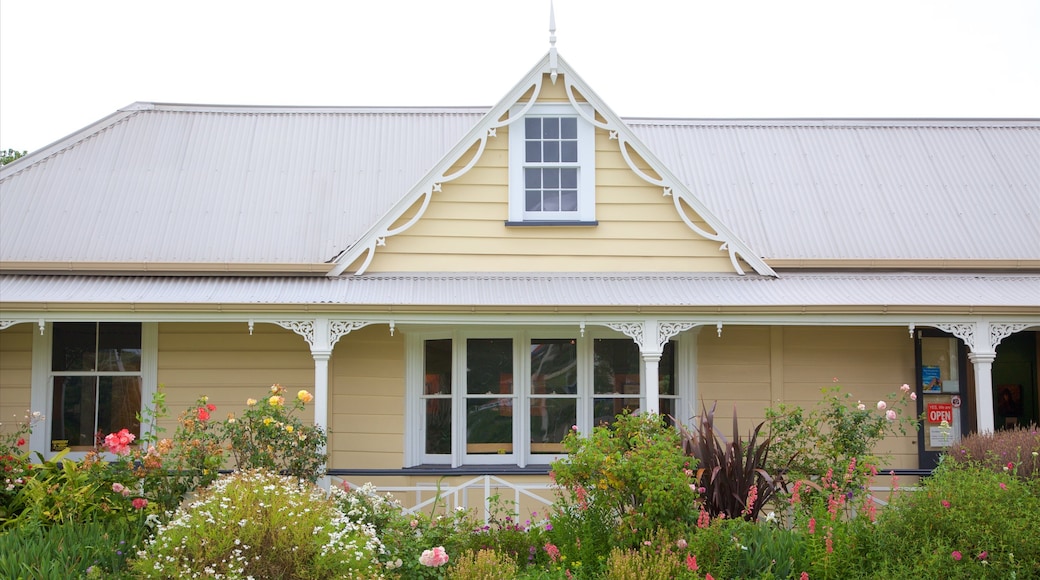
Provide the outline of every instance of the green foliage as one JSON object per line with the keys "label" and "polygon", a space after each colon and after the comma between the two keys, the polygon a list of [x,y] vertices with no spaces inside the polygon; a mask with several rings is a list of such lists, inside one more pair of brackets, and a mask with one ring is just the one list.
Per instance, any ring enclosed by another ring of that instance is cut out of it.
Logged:
{"label": "green foliage", "polygon": [[0,166],[2,166],[12,162],[17,159],[26,155],[28,151],[18,151],[10,148],[6,150],[0,150]]}
{"label": "green foliage", "polygon": [[498,580],[508,578],[516,578],[518,571],[518,566],[512,557],[492,549],[483,549],[476,552],[465,552],[457,558],[455,564],[449,568],[447,576],[448,580]]}
{"label": "green foliage", "polygon": [[761,442],[758,437],[764,423],[755,427],[746,440],[741,439],[738,432],[737,411],[734,406],[733,421],[733,440],[729,440],[714,427],[715,404],[710,410],[699,415],[696,430],[681,429],[683,452],[697,461],[696,484],[703,489],[704,508],[712,518],[721,515],[731,519],[740,518],[755,521],[762,509],[772,498],[778,483],[766,469],[771,441],[770,437]]}
{"label": "green foliage", "polygon": [[552,473],[555,481],[563,490],[563,501],[581,507],[594,503],[614,513],[619,522],[619,543],[634,545],[658,529],[681,529],[687,524],[696,499],[696,493],[690,486],[696,461],[683,455],[678,431],[667,424],[660,415],[651,414],[635,416],[626,413],[617,416],[614,425],[596,427],[588,437],[582,437],[574,430],[564,438],[563,445],[569,456],[552,463]]}
{"label": "green foliage", "polygon": [[23,506],[21,513],[8,525],[48,525],[94,521],[124,517],[132,510],[131,499],[114,490],[112,486],[113,473],[108,470],[107,466],[94,457],[78,462],[64,458],[68,451],[63,451],[50,460],[33,466],[33,475],[20,490],[18,503]]}
{"label": "green foliage", "polygon": [[[799,406],[777,405],[766,410],[766,421],[769,426],[772,459],[766,467],[772,473],[784,473],[786,483],[822,475],[830,469],[843,469],[854,457],[861,466],[881,464],[884,458],[875,454],[876,445],[887,436],[898,434],[905,435],[916,432],[917,420],[904,411],[912,395],[909,385],[903,385],[899,392],[891,393],[885,400],[875,403],[851,402],[851,395],[838,386],[822,388],[822,399],[808,412]],[[866,471],[861,471],[850,485],[858,488],[866,476]]]}
{"label": "green foliage", "polygon": [[32,476],[30,454],[28,450],[28,441],[34,427],[45,419],[40,412],[33,413],[27,412],[21,421],[12,426],[0,424],[0,458],[0,508],[0,529],[5,522],[17,516],[24,506],[22,488]]}
{"label": "green foliage", "polygon": [[1036,486],[1003,472],[997,472],[982,465],[943,461],[932,476],[923,480],[919,491],[899,495],[880,515],[876,532],[870,535],[869,551],[878,577],[910,577],[909,572],[924,570],[943,570],[944,578],[1040,578],[1040,545],[1038,541],[1036,516],[1040,513],[1040,497]]}
{"label": "green foliage", "polygon": [[31,525],[21,525],[0,533],[0,578],[30,578],[44,580],[67,580],[73,578],[113,578],[126,577],[127,561],[144,537],[146,528],[138,522],[118,521],[101,522],[69,522],[51,526]]}
{"label": "green foliage", "polygon": [[736,560],[737,578],[797,578],[809,568],[802,567],[807,563],[806,544],[801,532],[766,524],[756,524],[744,521],[733,524],[734,536],[740,538]]}
{"label": "green foliage", "polygon": [[269,393],[260,401],[249,399],[245,413],[237,418],[230,415],[223,425],[223,434],[230,447],[237,469],[265,469],[282,473],[314,482],[324,474],[328,456],[325,451],[326,435],[318,425],[305,425],[296,414],[314,397],[305,390],[299,391],[295,398],[286,400],[284,387],[276,384],[271,386]]}
{"label": "green foliage", "polygon": [[590,501],[583,503],[570,503],[566,501],[561,501],[553,506],[550,518],[550,528],[548,532],[548,541],[543,547],[551,569],[561,572],[572,570],[584,577],[595,578],[602,570],[605,565],[607,556],[615,544],[618,518],[614,510],[606,502]]}
{"label": "green foliage", "polygon": [[199,492],[198,499],[179,509],[170,522],[162,526],[146,544],[132,568],[142,578],[160,578],[210,576],[298,579],[365,578],[378,576],[380,567],[377,557],[382,547],[372,527],[351,521],[319,487],[305,481],[260,470],[248,470],[235,473],[217,480],[213,485]]}

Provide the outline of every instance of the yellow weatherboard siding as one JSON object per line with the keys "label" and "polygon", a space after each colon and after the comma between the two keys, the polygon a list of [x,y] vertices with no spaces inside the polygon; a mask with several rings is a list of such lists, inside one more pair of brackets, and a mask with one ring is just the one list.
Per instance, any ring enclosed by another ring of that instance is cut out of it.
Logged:
{"label": "yellow weatherboard siding", "polygon": [[[303,388],[314,392],[314,364],[306,341],[299,335],[272,324],[255,324],[252,336],[245,325],[226,323],[161,323],[159,327],[158,382],[165,389],[170,416],[160,423],[166,428],[166,436],[171,436],[176,428],[175,417],[195,402],[198,397],[205,395],[217,408],[213,419],[225,420],[229,412],[240,413],[245,409],[247,398],[261,399],[271,384],[280,383],[292,394]],[[308,406],[300,416],[305,423],[313,423],[313,406]]]}
{"label": "yellow weatherboard siding", "polygon": [[[550,226],[540,227],[508,226],[508,127],[498,128],[496,137],[490,138],[481,157],[469,171],[454,181],[443,183],[439,192],[434,192],[427,212],[409,229],[385,240],[386,245],[378,247],[368,272],[554,271],[709,272],[734,272],[728,253],[720,249],[720,243],[701,238],[681,221],[671,197],[663,195],[662,188],[648,184],[631,171],[618,148],[618,142],[609,138],[608,132],[596,129],[596,226]],[[539,102],[566,102],[562,80],[553,85],[544,79]],[[413,204],[390,228],[402,226],[417,213],[422,201]],[[477,147],[471,147],[449,173],[461,168],[474,156]],[[706,231],[713,231],[697,215],[684,207],[691,220]],[[634,162],[650,175],[655,175],[641,158],[633,154]]]}
{"label": "yellow weatherboard siding", "polygon": [[33,324],[21,323],[0,331],[0,433],[13,432],[19,423],[23,422],[31,403],[32,353],[33,330],[37,327]]}
{"label": "yellow weatherboard siding", "polygon": [[[869,409],[875,409],[876,402],[887,398],[903,384],[914,384],[914,344],[904,328],[886,327],[742,327],[726,326],[720,338],[709,329],[699,333],[698,340],[697,387],[698,405],[702,401],[709,406],[717,400],[716,421],[721,420],[727,437],[734,407],[736,403],[742,435],[764,418],[766,408],[777,401],[809,410],[822,398],[821,389],[836,386],[852,395],[850,405],[862,400]],[[916,435],[889,437],[880,444],[879,452],[891,454],[891,464],[882,467],[914,468],[918,466]],[[917,410],[907,405],[903,416],[913,416]]]}
{"label": "yellow weatherboard siding", "polygon": [[404,339],[400,331],[391,336],[386,325],[375,325],[355,331],[339,340],[330,361],[330,409],[329,466],[335,468],[400,468],[403,464],[404,434],[404,368]]}

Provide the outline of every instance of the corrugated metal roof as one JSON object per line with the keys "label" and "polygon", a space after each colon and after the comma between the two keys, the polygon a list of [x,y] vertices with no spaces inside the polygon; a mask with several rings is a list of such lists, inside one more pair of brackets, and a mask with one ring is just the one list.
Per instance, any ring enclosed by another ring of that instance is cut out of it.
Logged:
{"label": "corrugated metal roof", "polygon": [[[98,262],[323,263],[352,243],[415,184],[484,115],[485,108],[429,109],[311,108],[162,105],[143,102],[0,170],[0,260],[31,262]],[[768,260],[1040,260],[1040,120],[817,120],[765,121],[629,119],[631,130],[741,239]]]}
{"label": "corrugated metal roof", "polygon": [[313,263],[327,262],[377,219],[480,119],[485,109],[330,109],[158,106],[134,111],[35,163],[13,166],[0,182],[0,249],[4,260],[31,261]]}
{"label": "corrugated metal roof", "polygon": [[745,242],[768,259],[895,260],[1035,260],[1040,257],[1040,120],[841,120],[712,121],[628,119],[631,128],[709,208],[743,238]]}
{"label": "corrugated metal roof", "polygon": [[949,273],[919,274],[889,273],[863,274],[825,273],[791,273],[778,278],[756,276],[651,274],[643,275],[543,273],[526,275],[506,274],[409,275],[373,274],[360,277],[149,277],[0,275],[0,295],[6,303],[30,302],[52,304],[126,303],[145,309],[149,304],[228,305],[342,305],[346,308],[363,305],[416,306],[680,307],[695,310],[723,307],[808,307],[825,306],[854,309],[866,306],[1040,308],[1040,274],[991,274]]}

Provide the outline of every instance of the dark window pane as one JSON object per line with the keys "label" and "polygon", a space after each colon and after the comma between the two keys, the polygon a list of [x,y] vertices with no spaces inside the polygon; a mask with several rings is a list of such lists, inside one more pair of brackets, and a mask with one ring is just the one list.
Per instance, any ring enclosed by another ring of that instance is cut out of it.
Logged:
{"label": "dark window pane", "polygon": [[541,151],[541,141],[526,141],[526,162],[542,162]]}
{"label": "dark window pane", "polygon": [[547,393],[576,395],[577,391],[577,359],[575,339],[532,339],[530,360],[531,364],[531,388],[533,394],[542,394]]}
{"label": "dark window pane", "polygon": [[543,192],[543,211],[560,211],[559,202],[559,190],[547,190]]}
{"label": "dark window pane", "polygon": [[452,339],[425,340],[424,347],[424,367],[425,379],[424,394],[428,395],[443,394],[450,394],[452,381]]}
{"label": "dark window pane", "polygon": [[468,339],[466,359],[467,363],[467,394],[511,394],[513,390],[512,380],[513,366],[512,339]]}
{"label": "dark window pane", "polygon": [[141,409],[141,377],[123,377],[101,376],[99,380],[97,423],[95,432],[102,436],[125,428],[137,438],[140,434],[140,425],[136,418]]}
{"label": "dark window pane", "polygon": [[94,371],[96,363],[96,355],[97,323],[54,323],[53,327],[52,360],[52,371]]}
{"label": "dark window pane", "polygon": [[526,190],[525,209],[527,211],[542,211],[542,205],[541,190]]}
{"label": "dark window pane", "polygon": [[543,187],[546,189],[555,189],[560,187],[560,169],[543,169]]}
{"label": "dark window pane", "polygon": [[575,168],[563,168],[559,170],[561,178],[560,183],[560,187],[568,189],[577,189],[577,176],[578,170]]}
{"label": "dark window pane", "polygon": [[97,398],[97,377],[54,377],[52,395],[51,426],[51,450],[57,451],[67,447],[91,447],[95,444],[96,427],[94,422]]}
{"label": "dark window pane", "polygon": [[560,197],[560,211],[577,211],[577,190],[562,190]]}
{"label": "dark window pane", "polygon": [[541,139],[541,118],[535,117],[525,117],[525,139],[537,141]]}
{"label": "dark window pane", "polygon": [[542,161],[547,162],[560,162],[559,142],[553,141],[548,141],[543,143],[543,157]]}
{"label": "dark window pane", "polygon": [[614,393],[621,394],[640,394],[640,359],[638,347],[631,339],[595,339],[594,344],[594,392],[598,394]]}
{"label": "dark window pane", "polygon": [[525,176],[525,187],[531,189],[536,189],[541,187],[541,169],[535,168],[525,168],[524,172]]}
{"label": "dark window pane", "polygon": [[560,131],[560,118],[543,118],[542,123],[543,127],[542,134],[542,139],[559,139]]}
{"label": "dark window pane", "polygon": [[593,403],[594,425],[600,425],[604,423],[613,423],[617,415],[627,410],[633,412],[639,408],[640,399],[636,398],[596,398]]}
{"label": "dark window pane", "polygon": [[141,323],[99,323],[97,363],[97,371],[136,372],[141,371]]}
{"label": "dark window pane", "polygon": [[561,143],[561,162],[577,162],[577,150],[578,152],[577,142],[573,141],[565,141]]}
{"label": "dark window pane", "polygon": [[571,431],[571,427],[576,424],[576,399],[566,398],[532,398],[530,408],[531,442],[531,452],[536,454],[541,453],[562,453],[563,449],[561,443],[564,436]]}
{"label": "dark window pane", "polygon": [[659,363],[659,393],[662,395],[675,395],[675,383],[676,379],[675,370],[674,343],[670,340],[664,345],[662,357]]}
{"label": "dark window pane", "polygon": [[426,431],[425,452],[429,454],[450,454],[452,433],[451,418],[451,409],[452,401],[447,398],[438,398],[436,399],[427,399],[425,406],[425,419]]}
{"label": "dark window pane", "polygon": [[513,427],[512,398],[485,398],[471,398],[466,401],[467,421],[467,453],[476,454],[495,454],[512,452],[512,435]]}
{"label": "dark window pane", "polygon": [[577,117],[565,117],[560,120],[561,129],[560,134],[561,138],[574,140],[577,139]]}

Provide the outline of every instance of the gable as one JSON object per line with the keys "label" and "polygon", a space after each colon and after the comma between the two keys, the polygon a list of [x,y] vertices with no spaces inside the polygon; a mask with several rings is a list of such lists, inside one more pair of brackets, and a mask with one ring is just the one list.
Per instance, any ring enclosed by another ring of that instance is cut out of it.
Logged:
{"label": "gable", "polygon": [[[344,254],[338,257],[329,275],[336,276],[345,272],[502,271],[652,271],[743,272],[749,267],[761,274],[773,275],[772,270],[679,182],[649,151],[564,62],[551,52],[409,193]],[[593,127],[595,163],[583,165],[577,170],[587,177],[589,168],[595,173],[595,220],[584,209],[578,219],[548,220],[517,221],[516,203],[523,203],[523,192],[516,193],[515,157],[510,159],[510,133],[524,130],[524,119],[543,104],[569,104],[579,122]]]}

